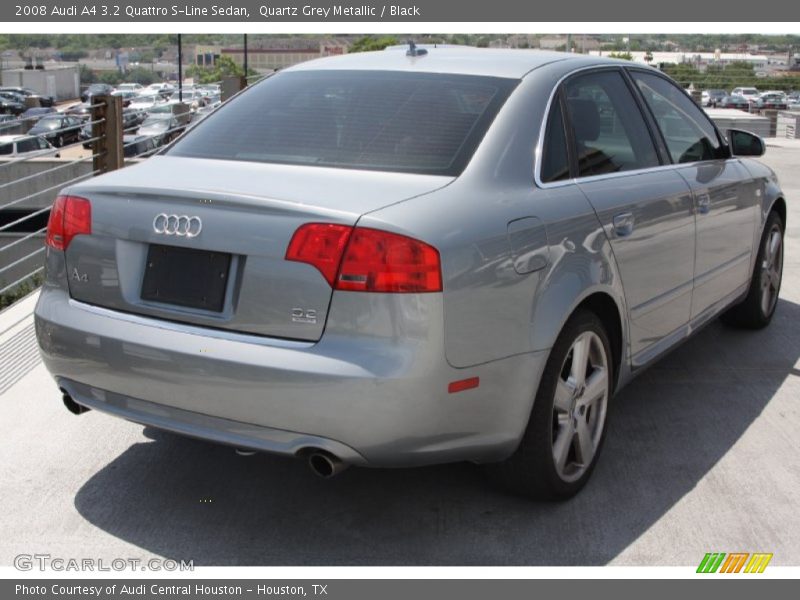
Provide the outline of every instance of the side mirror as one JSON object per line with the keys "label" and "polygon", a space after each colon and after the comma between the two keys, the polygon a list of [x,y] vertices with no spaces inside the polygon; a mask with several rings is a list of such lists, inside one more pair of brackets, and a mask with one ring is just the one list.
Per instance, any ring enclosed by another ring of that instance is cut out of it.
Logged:
{"label": "side mirror", "polygon": [[756,135],[746,131],[733,129],[727,130],[727,137],[731,152],[735,156],[762,156],[765,152],[766,148],[763,139]]}

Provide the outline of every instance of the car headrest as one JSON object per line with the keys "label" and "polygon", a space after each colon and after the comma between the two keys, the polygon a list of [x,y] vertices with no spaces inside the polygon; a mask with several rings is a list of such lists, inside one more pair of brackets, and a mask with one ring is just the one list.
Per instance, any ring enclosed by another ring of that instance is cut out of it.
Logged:
{"label": "car headrest", "polygon": [[600,131],[600,123],[599,112],[596,103],[591,100],[579,98],[568,98],[568,105],[574,131],[578,142],[594,141],[598,138]]}

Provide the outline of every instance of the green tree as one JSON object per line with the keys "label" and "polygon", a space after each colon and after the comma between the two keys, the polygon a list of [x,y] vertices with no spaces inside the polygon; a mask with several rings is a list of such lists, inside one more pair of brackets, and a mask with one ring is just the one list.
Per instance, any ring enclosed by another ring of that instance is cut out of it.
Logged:
{"label": "green tree", "polygon": [[693,66],[687,63],[681,63],[677,64],[668,64],[664,66],[664,72],[671,77],[683,87],[688,87],[690,84],[701,85],[700,82],[705,79],[700,72]]}
{"label": "green tree", "polygon": [[81,85],[88,85],[97,82],[97,77],[95,73],[88,67],[84,64],[79,64],[79,80]]}
{"label": "green tree", "polygon": [[631,61],[633,60],[633,55],[629,52],[612,52],[607,55],[609,58],[613,58]]}
{"label": "green tree", "polygon": [[375,51],[382,50],[389,46],[396,45],[400,43],[399,39],[394,36],[383,36],[379,38],[369,35],[357,39],[349,48],[348,53]]}
{"label": "green tree", "polygon": [[97,82],[108,84],[114,86],[122,82],[124,76],[118,71],[105,71],[97,74]]}
{"label": "green tree", "polygon": [[[221,55],[215,62],[213,66],[204,67],[197,65],[193,65],[186,69],[186,76],[192,78],[199,83],[212,83],[221,81],[223,78],[233,76],[245,76],[244,68],[236,64],[234,60],[229,56]],[[253,75],[258,74],[250,68],[248,75]]]}
{"label": "green tree", "polygon": [[140,84],[146,86],[156,82],[161,81],[161,77],[152,70],[141,66],[140,67],[136,67],[130,70],[124,78],[125,82],[139,83]]}

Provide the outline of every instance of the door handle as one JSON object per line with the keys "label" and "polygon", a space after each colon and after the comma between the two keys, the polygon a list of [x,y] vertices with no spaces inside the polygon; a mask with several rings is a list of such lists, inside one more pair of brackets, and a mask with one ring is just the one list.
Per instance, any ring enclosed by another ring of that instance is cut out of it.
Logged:
{"label": "door handle", "polygon": [[620,237],[624,237],[630,235],[634,228],[634,217],[632,213],[628,212],[613,216],[613,225],[615,233]]}
{"label": "door handle", "polygon": [[699,214],[708,214],[710,211],[711,200],[709,194],[702,194],[697,197],[697,209]]}

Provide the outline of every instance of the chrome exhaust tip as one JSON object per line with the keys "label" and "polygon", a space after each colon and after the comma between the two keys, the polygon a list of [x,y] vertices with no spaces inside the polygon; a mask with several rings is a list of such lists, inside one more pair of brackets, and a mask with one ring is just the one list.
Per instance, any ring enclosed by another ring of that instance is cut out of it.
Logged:
{"label": "chrome exhaust tip", "polygon": [[66,391],[62,390],[62,400],[64,405],[72,414],[76,415],[80,415],[90,410],[89,408],[79,404],[73,400],[69,394]]}
{"label": "chrome exhaust tip", "polygon": [[349,465],[345,463],[335,456],[324,452],[314,452],[308,456],[308,464],[311,470],[318,476],[324,479],[329,479],[334,477],[347,469]]}

